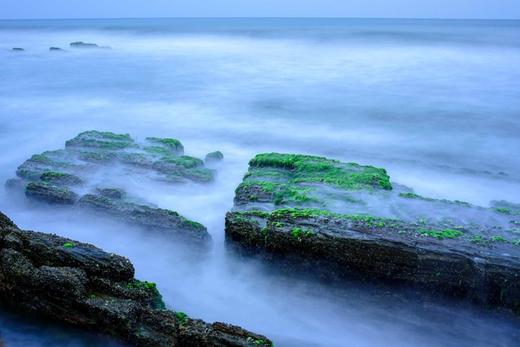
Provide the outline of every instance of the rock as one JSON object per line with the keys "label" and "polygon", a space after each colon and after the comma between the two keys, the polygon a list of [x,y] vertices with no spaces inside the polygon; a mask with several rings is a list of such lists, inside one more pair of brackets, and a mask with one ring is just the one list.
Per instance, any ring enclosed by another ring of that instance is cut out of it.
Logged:
{"label": "rock", "polygon": [[437,292],[474,301],[483,305],[508,308],[520,315],[520,239],[516,230],[520,216],[491,208],[478,207],[464,202],[425,198],[404,187],[392,183],[385,170],[351,163],[344,163],[319,157],[270,153],[257,155],[250,163],[249,171],[236,191],[234,210],[226,215],[226,238],[228,245],[244,254],[258,256],[277,263],[291,272],[297,269],[313,273],[324,279],[343,280],[355,278],[386,283],[390,285],[417,287],[429,292]]}
{"label": "rock", "polygon": [[97,189],[98,193],[103,197],[109,198],[112,199],[121,200],[125,198],[126,197],[126,193],[124,190],[116,188],[104,188],[100,189]]}
{"label": "rock", "polygon": [[187,219],[181,216],[176,212],[164,209],[156,208],[125,201],[112,190],[103,189],[101,195],[86,194],[79,201],[79,206],[83,208],[88,208],[107,215],[113,216],[126,222],[142,226],[146,228],[165,232],[169,235],[174,236],[181,237],[188,240],[196,240],[198,243],[203,242],[209,242],[211,238],[205,227],[201,224]]}
{"label": "rock", "polygon": [[216,162],[221,161],[224,159],[224,155],[219,151],[209,152],[205,157],[205,162]]}
{"label": "rock", "polygon": [[11,51],[18,52],[25,51],[25,49],[23,48],[16,47],[11,49],[13,50]]}
{"label": "rock", "polygon": [[252,346],[273,346],[266,337],[249,332],[239,327],[218,323],[209,324],[199,320],[190,318],[186,314],[165,309],[161,296],[154,283],[136,280],[134,276],[134,268],[128,259],[117,255],[105,252],[91,245],[49,234],[21,230],[7,217],[0,212],[0,303],[6,306],[26,313],[30,315],[50,319],[88,330],[95,330],[115,336],[135,346]]}
{"label": "rock", "polygon": [[213,181],[214,171],[205,167],[202,159],[184,155],[184,147],[178,139],[150,137],[142,144],[137,143],[129,134],[119,134],[103,131],[90,130],[79,134],[65,143],[65,149],[49,151],[34,155],[19,166],[16,173],[19,178],[8,180],[5,187],[12,191],[24,191],[27,197],[52,204],[75,205],[80,195],[87,193],[81,200],[80,206],[142,226],[151,231],[155,230],[188,240],[195,240],[205,244],[210,240],[210,236],[201,224],[188,220],[175,212],[140,203],[138,204],[122,190],[109,187],[102,188],[94,187],[89,193],[88,186],[98,180],[99,175],[105,173],[113,176],[112,168],[116,167],[139,175],[173,183],[193,182],[202,183]]}
{"label": "rock", "polygon": [[65,51],[61,48],[57,47],[51,47],[50,46],[49,51]]}
{"label": "rock", "polygon": [[[184,155],[184,148],[182,144],[179,140],[172,138],[163,138],[153,137],[149,137],[145,139],[152,144],[159,147],[159,148],[166,149],[168,154],[172,152],[178,155]],[[162,149],[158,149],[160,154],[164,154],[165,152],[161,153]],[[158,148],[150,148],[152,152]]]}
{"label": "rock", "polygon": [[57,186],[53,184],[44,182],[32,182],[27,185],[25,192],[25,195],[29,198],[45,202],[52,204],[67,205],[73,205],[78,199],[78,195],[67,188]]}
{"label": "rock", "polygon": [[87,43],[80,41],[76,41],[78,42],[74,42],[70,43],[70,46],[74,48],[98,48],[100,47],[96,44],[92,43]]}

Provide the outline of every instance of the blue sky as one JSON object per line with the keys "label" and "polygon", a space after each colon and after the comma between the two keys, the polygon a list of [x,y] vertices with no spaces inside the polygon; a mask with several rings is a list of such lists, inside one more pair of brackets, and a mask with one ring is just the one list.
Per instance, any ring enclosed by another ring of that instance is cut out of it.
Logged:
{"label": "blue sky", "polygon": [[27,18],[70,18],[133,17],[234,17],[279,16],[330,17],[364,17],[435,18],[520,18],[520,0],[0,0],[0,18],[6,19]]}

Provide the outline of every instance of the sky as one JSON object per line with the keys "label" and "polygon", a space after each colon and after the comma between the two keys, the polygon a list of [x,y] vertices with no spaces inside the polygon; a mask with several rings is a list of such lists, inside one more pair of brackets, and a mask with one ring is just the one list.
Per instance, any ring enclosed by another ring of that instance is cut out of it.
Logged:
{"label": "sky", "polygon": [[520,19],[520,0],[0,0],[0,19],[40,18],[112,18],[157,17],[360,17],[421,18],[474,18],[497,19]]}

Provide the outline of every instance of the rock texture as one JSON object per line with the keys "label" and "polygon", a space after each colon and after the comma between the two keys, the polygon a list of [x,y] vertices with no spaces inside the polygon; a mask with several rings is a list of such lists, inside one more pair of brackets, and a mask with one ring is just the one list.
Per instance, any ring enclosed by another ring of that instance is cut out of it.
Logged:
{"label": "rock texture", "polygon": [[136,280],[134,276],[134,268],[128,259],[114,254],[107,253],[93,246],[50,234],[21,230],[7,217],[0,212],[0,303],[20,311],[80,327],[108,333],[137,346],[273,346],[266,337],[252,333],[238,327],[221,323],[208,324],[200,320],[189,318],[186,314],[165,309],[160,295],[154,283]]}
{"label": "rock texture", "polygon": [[[18,178],[8,180],[5,185],[9,191],[23,191],[28,198],[55,205],[67,205],[91,210],[141,226],[149,230],[156,230],[178,237],[203,242],[210,241],[210,236],[203,225],[185,218],[176,212],[158,208],[130,196],[118,187],[97,187],[93,182],[98,182],[101,175],[112,176],[121,176],[121,172],[141,179],[150,177],[167,183],[178,184],[190,182],[202,184],[212,181],[214,177],[214,171],[205,167],[204,162],[200,159],[184,155],[184,147],[178,139],[149,137],[142,143],[138,143],[127,134],[118,134],[93,130],[84,132],[65,142],[65,149],[49,151],[34,155],[19,166],[16,173]],[[114,174],[111,170],[119,170]],[[121,180],[120,185],[126,183]]]}
{"label": "rock texture", "polygon": [[313,272],[325,278],[345,279],[354,277],[400,285],[408,285],[472,300],[485,305],[504,307],[520,313],[520,215],[517,205],[505,202],[494,202],[491,208],[478,207],[464,202],[432,199],[418,195],[408,188],[391,183],[385,170],[351,163],[344,163],[319,157],[270,153],[257,155],[252,161],[243,182],[236,190],[235,209],[226,215],[226,238],[229,244],[248,254],[259,254],[266,259],[275,261],[290,269],[298,268]]}

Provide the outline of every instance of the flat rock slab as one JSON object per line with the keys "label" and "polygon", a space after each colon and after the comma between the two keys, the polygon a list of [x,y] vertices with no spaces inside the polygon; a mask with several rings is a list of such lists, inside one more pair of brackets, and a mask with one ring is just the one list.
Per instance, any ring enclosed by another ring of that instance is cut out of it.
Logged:
{"label": "flat rock slab", "polygon": [[214,178],[215,172],[205,167],[203,160],[184,155],[184,147],[179,140],[171,138],[148,137],[141,143],[136,142],[130,135],[92,130],[81,133],[73,139],[66,141],[64,149],[49,151],[34,155],[19,166],[16,173],[19,178],[7,180],[6,189],[24,192],[27,198],[55,205],[67,205],[89,210],[132,223],[150,230],[156,230],[178,237],[198,242],[208,242],[211,238],[205,227],[180,215],[176,212],[158,208],[127,195],[125,191],[116,187],[95,187],[94,182],[98,181],[100,174],[120,169],[126,173],[140,177],[149,177],[171,184],[195,183],[200,184],[211,182]]}
{"label": "flat rock slab", "polygon": [[226,241],[249,254],[256,254],[273,261],[282,262],[284,266],[304,268],[326,278],[345,279],[355,277],[400,285],[404,284],[473,300],[486,305],[505,307],[520,313],[520,215],[518,205],[505,202],[492,202],[490,209],[463,202],[433,199],[417,195],[409,188],[392,183],[385,170],[353,163],[344,163],[320,157],[287,154],[268,153],[259,155],[251,160],[249,170],[236,191],[235,209],[226,215]]}
{"label": "flat rock slab", "polygon": [[265,337],[245,330],[239,327],[221,323],[208,324],[200,320],[190,318],[184,312],[176,312],[165,309],[161,296],[154,283],[136,280],[134,276],[134,268],[128,259],[102,250],[91,245],[53,235],[30,231],[21,230],[7,217],[0,212],[0,303],[29,314],[47,318],[86,329],[100,331],[117,337],[137,346],[272,346],[272,342]]}

